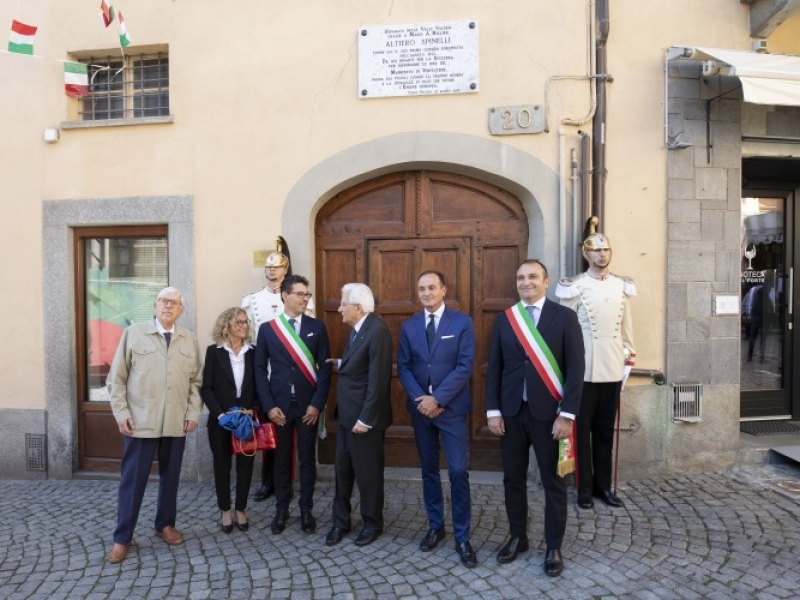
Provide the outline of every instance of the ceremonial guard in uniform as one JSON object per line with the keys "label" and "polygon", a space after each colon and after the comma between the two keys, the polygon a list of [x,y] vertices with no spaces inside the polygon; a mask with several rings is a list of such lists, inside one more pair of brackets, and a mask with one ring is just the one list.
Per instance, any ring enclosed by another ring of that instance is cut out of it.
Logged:
{"label": "ceremonial guard in uniform", "polygon": [[582,329],[585,349],[585,373],[580,415],[577,419],[577,476],[578,506],[583,509],[593,508],[592,495],[611,507],[622,507],[623,503],[611,487],[615,424],[619,409],[620,393],[635,361],[635,356],[629,298],[636,295],[635,286],[631,279],[617,276],[609,272],[611,246],[607,235],[593,232],[594,221],[583,244],[583,255],[590,265],[587,271],[573,278],[562,278],[555,292],[562,304],[576,311]]}
{"label": "ceremonial guard in uniform", "polygon": [[[265,262],[265,275],[267,282],[266,286],[257,291],[243,296],[241,306],[246,311],[251,327],[251,331],[257,332],[261,324],[271,321],[284,312],[283,302],[281,297],[280,288],[285,277],[290,271],[290,263],[289,258],[283,251],[284,242],[281,236],[277,240],[277,250],[268,255]],[[263,451],[262,476],[262,484],[253,496],[256,501],[263,501],[270,497],[275,491],[274,478],[274,450]],[[306,311],[307,316],[313,316],[314,310],[313,300],[309,299]]]}

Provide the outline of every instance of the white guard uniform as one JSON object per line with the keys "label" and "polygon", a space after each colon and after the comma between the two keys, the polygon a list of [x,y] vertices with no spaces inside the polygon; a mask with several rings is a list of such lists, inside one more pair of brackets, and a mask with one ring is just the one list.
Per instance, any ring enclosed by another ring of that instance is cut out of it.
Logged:
{"label": "white guard uniform", "polygon": [[585,371],[584,382],[614,382],[623,380],[625,366],[634,366],[636,353],[634,347],[631,315],[629,298],[636,295],[635,283],[630,279],[610,274],[603,280],[596,279],[587,273],[583,273],[573,278],[561,278],[556,289],[556,296],[561,300],[561,304],[567,306],[576,312],[582,329],[585,348]]}

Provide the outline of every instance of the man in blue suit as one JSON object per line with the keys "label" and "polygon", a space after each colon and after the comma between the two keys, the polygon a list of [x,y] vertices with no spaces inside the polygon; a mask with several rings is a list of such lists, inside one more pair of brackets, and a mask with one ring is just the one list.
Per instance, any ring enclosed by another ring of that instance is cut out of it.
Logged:
{"label": "man in blue suit", "polygon": [[419,547],[424,553],[434,550],[444,537],[444,503],[439,467],[440,439],[445,452],[450,480],[453,524],[456,549],[463,564],[471,569],[478,563],[469,541],[471,507],[467,458],[467,418],[471,408],[470,379],[474,369],[475,339],[473,322],[469,316],[445,307],[444,300],[446,289],[444,275],[437,271],[425,271],[418,278],[418,294],[424,310],[402,323],[397,364],[398,376],[408,395],[407,407],[411,415],[422,471],[424,501],[429,520],[429,529]]}

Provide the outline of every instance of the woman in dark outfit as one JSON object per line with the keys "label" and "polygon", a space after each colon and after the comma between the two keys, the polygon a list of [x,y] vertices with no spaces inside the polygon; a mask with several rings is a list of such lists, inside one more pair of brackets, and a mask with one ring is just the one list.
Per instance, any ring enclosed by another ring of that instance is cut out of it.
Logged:
{"label": "woman in dark outfit", "polygon": [[[233,531],[234,521],[231,516],[230,479],[232,452],[231,432],[219,426],[218,419],[232,407],[236,406],[250,410],[256,403],[256,394],[254,380],[254,347],[249,344],[249,325],[245,310],[235,307],[226,310],[219,316],[212,331],[212,339],[216,342],[207,348],[201,391],[201,396],[210,413],[207,426],[210,446],[212,452],[217,500],[221,515],[221,528],[226,533]],[[244,532],[250,527],[245,513],[252,476],[254,456],[236,455],[235,525]]]}

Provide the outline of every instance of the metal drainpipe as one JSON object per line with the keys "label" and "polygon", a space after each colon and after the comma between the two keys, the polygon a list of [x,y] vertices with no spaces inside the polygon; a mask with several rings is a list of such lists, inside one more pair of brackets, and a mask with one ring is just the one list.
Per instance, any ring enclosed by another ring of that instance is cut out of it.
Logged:
{"label": "metal drainpipe", "polygon": [[583,242],[582,235],[583,228],[588,218],[592,215],[591,192],[593,185],[591,153],[591,135],[579,129],[578,133],[581,137],[580,167],[579,168],[581,180],[581,218],[580,222],[576,228],[579,238],[579,245]]}
{"label": "metal drainpipe", "polygon": [[597,0],[597,23],[598,27],[596,43],[596,68],[597,76],[596,81],[597,91],[596,96],[597,108],[593,124],[593,153],[594,175],[592,185],[592,215],[597,216],[599,220],[599,231],[605,231],[604,215],[606,170],[605,163],[605,133],[607,105],[606,99],[607,67],[607,51],[606,44],[608,37],[610,25],[609,18],[609,0]]}

